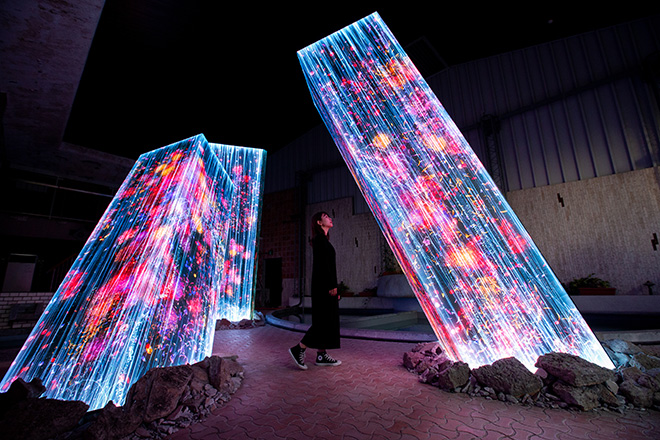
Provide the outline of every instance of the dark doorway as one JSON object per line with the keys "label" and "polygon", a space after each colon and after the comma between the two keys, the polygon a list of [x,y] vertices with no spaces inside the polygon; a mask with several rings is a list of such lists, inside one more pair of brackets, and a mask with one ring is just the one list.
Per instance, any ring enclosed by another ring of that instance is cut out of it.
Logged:
{"label": "dark doorway", "polygon": [[269,293],[267,303],[267,307],[277,307],[281,306],[282,296],[282,258],[271,258],[265,260],[265,280],[264,284]]}

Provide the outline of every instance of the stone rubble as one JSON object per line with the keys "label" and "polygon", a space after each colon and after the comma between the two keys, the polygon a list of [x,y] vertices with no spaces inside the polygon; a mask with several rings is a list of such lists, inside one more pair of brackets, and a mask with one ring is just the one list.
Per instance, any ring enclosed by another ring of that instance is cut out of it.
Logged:
{"label": "stone rubble", "polygon": [[0,430],[4,438],[27,440],[133,440],[162,439],[181,429],[206,418],[213,410],[227,402],[241,385],[244,373],[243,369],[234,356],[225,357],[211,356],[195,364],[151,369],[130,388],[124,406],[118,407],[111,401],[103,409],[87,412],[89,405],[79,401],[64,401],[38,397],[46,390],[37,378],[26,384],[21,378],[14,381],[7,393],[0,394]]}
{"label": "stone rubble", "polygon": [[535,365],[537,369],[535,373],[530,372],[521,362],[514,358],[500,359],[492,364],[470,370],[467,364],[450,360],[437,342],[421,343],[403,355],[403,366],[418,375],[420,381],[449,392],[466,393],[473,397],[481,397],[491,400],[548,408],[561,408],[585,411],[597,409],[622,412],[631,408],[660,410],[660,348],[656,346],[640,346],[627,341],[615,339],[603,342],[603,346],[616,366],[615,370],[606,369],[576,356],[564,353],[549,353],[539,357]]}
{"label": "stone rubble", "polygon": [[[81,401],[62,401],[54,399],[38,398],[47,390],[38,378],[28,383],[20,378],[13,382],[6,393],[0,393],[0,432],[3,438],[27,440],[140,440],[164,438],[207,417],[212,411],[230,400],[231,396],[241,386],[244,373],[242,366],[236,361],[236,356],[223,357],[211,356],[195,364],[151,369],[129,389],[125,405],[118,407],[111,401],[102,409],[88,412],[89,406]],[[224,319],[216,321],[216,330],[249,329],[266,325],[262,312],[255,311],[253,320],[244,319],[235,323]]]}
{"label": "stone rubble", "polygon": [[63,401],[54,399],[38,398],[46,390],[39,379],[35,379],[28,383],[19,378],[13,382],[7,392],[0,394],[0,432],[5,439],[37,440],[46,440],[73,430],[89,408],[87,404],[77,401]]}
{"label": "stone rubble", "polygon": [[515,398],[519,399],[527,395],[534,395],[540,391],[543,385],[541,378],[532,373],[516,358],[511,357],[496,361],[491,365],[485,365],[476,369],[471,372],[479,384],[488,387]]}
{"label": "stone rubble", "polygon": [[243,319],[237,322],[233,322],[228,320],[224,318],[216,321],[216,330],[225,330],[242,329],[246,329],[264,326],[266,323],[263,313],[256,311],[254,313],[254,319]]}

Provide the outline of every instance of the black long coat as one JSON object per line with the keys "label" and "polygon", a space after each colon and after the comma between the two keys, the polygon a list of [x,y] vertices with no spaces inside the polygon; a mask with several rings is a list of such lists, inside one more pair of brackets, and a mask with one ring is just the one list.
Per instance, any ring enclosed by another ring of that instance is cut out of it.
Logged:
{"label": "black long coat", "polygon": [[312,240],[313,255],[311,285],[312,303],[312,324],[301,342],[308,347],[319,349],[335,349],[340,348],[339,321],[339,295],[332,296],[329,292],[338,286],[336,271],[336,256],[335,249],[325,236],[319,235]]}

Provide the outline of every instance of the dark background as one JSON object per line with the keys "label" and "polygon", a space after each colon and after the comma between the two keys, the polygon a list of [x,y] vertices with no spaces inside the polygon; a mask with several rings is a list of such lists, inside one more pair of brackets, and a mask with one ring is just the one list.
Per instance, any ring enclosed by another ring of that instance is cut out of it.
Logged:
{"label": "dark background", "polygon": [[281,5],[272,1],[259,7],[252,2],[233,3],[208,0],[107,0],[80,84],[64,139],[68,142],[130,158],[203,132],[210,142],[267,149],[274,152],[321,122],[310,98],[296,54],[298,50],[372,13],[377,11],[405,49],[420,38],[426,38],[446,65],[452,65],[549,41],[657,13],[660,8],[627,3],[624,9],[582,7],[580,12],[571,7],[533,5],[529,7],[480,6],[477,2],[463,2],[459,5],[442,2],[379,2],[316,2]]}

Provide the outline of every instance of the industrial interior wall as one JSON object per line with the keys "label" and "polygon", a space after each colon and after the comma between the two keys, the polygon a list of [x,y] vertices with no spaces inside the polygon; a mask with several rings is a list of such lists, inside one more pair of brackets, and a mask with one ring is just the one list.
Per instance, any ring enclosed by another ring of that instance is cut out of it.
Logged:
{"label": "industrial interior wall", "polygon": [[[498,139],[506,184],[503,191],[562,283],[593,273],[611,282],[619,294],[635,294],[649,291],[642,285],[648,280],[656,284],[655,290],[660,292],[660,246],[656,252],[651,243],[659,222],[657,179],[653,179],[660,164],[660,115],[647,69],[654,56],[660,56],[660,16],[655,16],[451,67],[426,79],[483,163],[488,162],[481,122],[485,114],[496,117],[500,124]],[[353,197],[353,217],[371,217],[325,126],[319,125],[269,158],[265,193],[294,188],[296,171],[308,172],[308,211]],[[349,270],[362,271],[362,275],[340,276],[353,290],[370,287],[373,265],[383,252],[374,250],[375,256],[356,260]],[[345,254],[365,249],[347,246]],[[557,200],[558,193],[564,198],[564,208]]]}
{"label": "industrial interior wall", "polygon": [[660,129],[657,97],[660,74],[657,67],[660,60],[660,16],[654,16],[450,67],[426,80],[484,164],[488,168],[489,152],[482,127],[485,120],[495,120],[499,125],[496,135],[505,187],[493,176],[504,192],[593,178],[660,165]]}
{"label": "industrial interior wall", "polygon": [[[660,57],[660,16],[654,16],[450,67],[428,78],[428,83],[492,176],[483,128],[484,116],[494,117],[500,124],[496,136],[505,182],[504,192],[587,179],[647,168],[660,165],[660,115],[655,91],[660,73],[652,68]],[[347,176],[345,165],[325,126],[320,125],[269,157],[265,193],[294,187],[296,172],[303,171],[315,177],[310,194],[315,202],[353,196],[354,186],[333,183],[324,177],[336,179],[339,174]]]}
{"label": "industrial interior wall", "polygon": [[[350,290],[356,294],[376,287],[378,278],[383,270],[383,249],[387,245],[378,225],[371,212],[355,214],[353,208],[353,198],[343,198],[307,205],[306,210],[306,218],[310,219],[313,214],[320,211],[325,211],[334,218],[334,227],[329,231],[330,241],[336,252],[337,274],[338,282],[343,282]],[[307,296],[311,295],[312,252],[308,245],[305,257],[306,270],[305,291]],[[311,238],[311,232],[307,230],[307,239]]]}
{"label": "industrial interior wall", "polygon": [[[645,283],[651,280],[653,294],[660,293],[660,227],[660,166],[641,170],[584,180],[509,192],[507,199],[558,278],[566,286],[574,279],[592,275],[610,282],[617,295],[644,295],[650,293]],[[331,241],[336,250],[338,278],[356,293],[375,287],[379,276],[383,271],[387,245],[371,212],[354,213],[351,197],[311,204],[306,207],[306,218],[318,211],[328,211],[335,219],[335,226],[331,231]],[[305,252],[305,273],[311,274],[311,252]],[[308,276],[305,280],[305,290],[309,296],[310,281]]]}
{"label": "industrial interior wall", "polygon": [[573,279],[585,277],[593,273],[597,277],[610,282],[617,290],[616,295],[631,295],[648,294],[647,281],[652,281],[654,295],[660,292],[660,188],[660,166],[646,169],[579,181],[509,192],[507,199],[561,282],[566,285]]}

